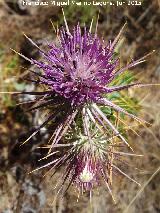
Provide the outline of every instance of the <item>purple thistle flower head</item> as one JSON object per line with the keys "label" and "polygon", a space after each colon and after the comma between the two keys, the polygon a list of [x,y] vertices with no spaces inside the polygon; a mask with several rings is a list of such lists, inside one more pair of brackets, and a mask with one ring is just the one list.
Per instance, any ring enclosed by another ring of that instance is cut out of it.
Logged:
{"label": "purple thistle flower head", "polygon": [[77,188],[80,194],[82,194],[87,191],[91,192],[96,186],[100,185],[101,180],[104,180],[107,185],[110,191],[111,184],[110,186],[110,182],[111,160],[110,156],[112,147],[108,144],[104,144],[105,148],[106,151],[102,150],[98,147],[96,146],[97,142],[102,143],[102,144],[105,142],[104,137],[100,137],[96,135],[92,137],[92,143],[88,142],[88,137],[80,133],[78,136],[77,140],[75,140],[75,143],[73,147],[69,152],[70,152],[70,156],[72,156],[72,160],[68,160],[65,172],[64,173],[64,179],[69,181],[71,183],[73,182]]}
{"label": "purple thistle flower head", "polygon": [[61,179],[61,189],[59,190],[63,189],[65,181],[69,182],[69,186],[67,188],[73,183],[75,183],[74,184],[78,190],[79,194],[82,194],[87,191],[91,192],[96,186],[100,185],[100,181],[103,179],[106,183],[110,190],[109,172],[110,172],[109,166],[111,169],[111,165],[109,157],[108,158],[110,151],[110,146],[108,145],[105,147],[109,150],[105,154],[102,150],[98,149],[97,148],[94,143],[95,143],[96,143],[97,137],[92,138],[94,142],[90,144],[87,138],[88,137],[81,134],[80,133],[80,138],[78,138],[73,146],[69,151],[68,149],[68,154],[61,156],[59,164],[60,163],[61,164],[65,157],[66,164],[63,175]]}
{"label": "purple thistle flower head", "polygon": [[[43,58],[40,62],[33,59],[27,59],[33,64],[34,64],[43,71],[43,75],[41,79],[40,83],[47,85],[53,93],[55,93],[66,99],[70,102],[72,106],[82,105],[86,103],[97,102],[102,98],[104,93],[108,93],[126,88],[124,87],[120,87],[110,88],[109,85],[116,76],[123,72],[127,69],[132,67],[140,63],[144,62],[144,57],[138,60],[132,62],[132,63],[125,67],[118,69],[119,65],[119,58],[115,58],[115,48],[120,38],[123,28],[122,29],[119,34],[113,42],[110,41],[106,44],[104,40],[98,38],[97,33],[93,34],[91,33],[91,29],[89,30],[84,26],[83,34],[79,24],[72,29],[71,33],[66,22],[66,31],[63,26],[61,29],[57,31],[57,37],[60,44],[48,44],[48,51],[46,52],[42,50],[30,39],[26,36],[40,51]],[[127,85],[127,89],[130,86],[135,86],[135,85]]]}
{"label": "purple thistle flower head", "polygon": [[84,150],[80,152],[80,153],[77,157],[77,161],[75,169],[76,177],[75,182],[78,188],[82,191],[91,191],[95,185],[96,184],[98,184],[98,179],[101,166],[100,162],[96,159],[95,153],[90,153],[92,152]]}
{"label": "purple thistle flower head", "polygon": [[104,41],[102,41],[96,36],[91,34],[85,27],[84,29],[84,33],[82,34],[79,24],[75,27],[74,26],[72,33],[67,33],[64,28],[61,29],[58,36],[59,40],[59,46],[55,46],[54,44],[49,45],[50,50],[46,53],[42,52],[42,54],[45,58],[45,62],[39,62],[32,60],[34,64],[35,64],[44,71],[45,78],[43,81],[43,83],[47,84],[51,89],[53,91],[64,97],[70,101],[72,105],[79,105],[83,104],[87,102],[91,102],[100,99],[105,91],[104,87],[112,80],[114,76],[113,72],[118,64],[118,59],[113,60],[114,53],[112,44],[110,43],[106,45]]}

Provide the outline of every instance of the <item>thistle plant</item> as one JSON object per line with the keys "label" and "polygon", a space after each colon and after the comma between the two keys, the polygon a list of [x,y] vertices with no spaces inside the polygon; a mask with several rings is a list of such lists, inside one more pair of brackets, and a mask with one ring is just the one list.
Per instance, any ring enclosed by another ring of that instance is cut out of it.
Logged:
{"label": "thistle plant", "polygon": [[[71,184],[75,184],[81,194],[86,191],[91,191],[104,180],[109,191],[112,195],[111,187],[112,183],[112,170],[116,170],[121,173],[134,182],[138,183],[118,168],[114,163],[117,155],[138,155],[116,151],[116,146],[124,144],[132,150],[132,148],[117,125],[117,115],[122,114],[141,123],[145,123],[145,121],[116,104],[110,98],[113,93],[133,87],[139,87],[148,86],[152,84],[142,84],[138,82],[127,84],[114,84],[115,80],[124,74],[125,71],[145,61],[146,56],[137,60],[133,60],[124,67],[120,67],[120,59],[115,52],[116,47],[120,40],[124,26],[120,31],[116,38],[112,41],[106,42],[105,40],[98,37],[98,20],[97,22],[95,32],[92,32],[92,22],[89,30],[85,25],[82,31],[79,24],[70,30],[64,15],[65,28],[55,29],[57,37],[58,44],[53,42],[46,45],[47,51],[42,49],[33,41],[25,35],[28,40],[38,49],[42,57],[40,60],[30,59],[19,53],[18,54],[39,69],[39,73],[32,70],[29,71],[34,74],[35,78],[30,80],[38,85],[43,85],[44,91],[26,92],[19,93],[24,94],[34,95],[38,98],[34,99],[35,105],[29,110],[35,110],[44,108],[48,108],[48,116],[45,120],[24,143],[28,142],[31,138],[37,134],[40,129],[52,122],[58,117],[54,131],[49,141],[49,150],[46,159],[57,155],[57,148],[60,155],[36,170],[47,167],[54,173],[63,165],[65,168],[59,183],[59,191],[64,191],[68,189]],[[105,112],[104,108],[113,110],[116,115],[114,120],[109,117]],[[64,187],[67,180],[68,186]]]}

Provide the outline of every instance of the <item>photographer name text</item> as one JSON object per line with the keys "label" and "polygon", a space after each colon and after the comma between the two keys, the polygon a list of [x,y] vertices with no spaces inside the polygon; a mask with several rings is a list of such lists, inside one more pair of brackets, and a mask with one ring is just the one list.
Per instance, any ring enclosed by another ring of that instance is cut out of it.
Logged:
{"label": "photographer name text", "polygon": [[79,2],[72,0],[60,1],[56,1],[50,0],[52,1],[47,1],[35,0],[37,1],[31,0],[23,0],[22,3],[23,6],[48,6],[50,5],[62,7],[71,5],[82,6],[108,6],[106,5],[113,6],[122,6],[126,5],[131,6],[140,6],[142,5],[142,1],[136,1],[131,0],[127,1],[109,1],[85,1],[83,2],[79,1]]}

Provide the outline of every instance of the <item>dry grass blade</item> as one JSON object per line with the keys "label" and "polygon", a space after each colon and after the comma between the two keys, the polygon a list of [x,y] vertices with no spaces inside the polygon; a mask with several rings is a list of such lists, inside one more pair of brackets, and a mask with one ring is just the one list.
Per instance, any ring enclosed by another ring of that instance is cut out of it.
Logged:
{"label": "dry grass blade", "polygon": [[141,188],[136,195],[131,201],[127,207],[124,211],[124,213],[128,213],[129,211],[129,209],[131,206],[140,195],[144,190],[146,187],[151,181],[159,172],[160,171],[160,167],[159,167],[146,182]]}
{"label": "dry grass blade", "polygon": [[66,18],[64,12],[63,8],[62,7],[62,11],[65,24],[68,35],[71,35],[70,31],[69,30],[69,29]]}

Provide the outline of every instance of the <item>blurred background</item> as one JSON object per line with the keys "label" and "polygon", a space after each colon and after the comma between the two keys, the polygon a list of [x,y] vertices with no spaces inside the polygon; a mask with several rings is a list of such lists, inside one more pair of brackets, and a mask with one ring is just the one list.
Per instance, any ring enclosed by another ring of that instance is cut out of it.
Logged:
{"label": "blurred background", "polygon": [[[115,204],[104,185],[95,190],[91,203],[88,194],[83,195],[78,199],[73,186],[69,190],[63,199],[56,199],[56,192],[54,189],[60,170],[52,179],[43,177],[45,170],[27,174],[39,165],[38,159],[44,155],[44,151],[36,148],[41,145],[45,144],[48,139],[48,135],[49,129],[44,129],[37,134],[37,136],[32,138],[30,142],[25,145],[20,147],[20,143],[26,139],[37,125],[41,123],[41,114],[37,111],[33,113],[26,112],[28,106],[22,105],[17,103],[32,100],[27,95],[20,97],[4,94],[0,94],[0,213],[60,213],[64,212],[69,213],[87,212],[103,213],[107,212],[112,213],[126,212],[133,213],[160,213],[160,173],[156,174],[128,209],[128,205],[136,195],[140,188],[122,176],[118,174],[113,178],[113,190],[117,203]],[[104,7],[98,6],[80,6],[71,5],[64,8],[65,13],[68,24],[71,28],[78,22],[83,26],[85,22],[88,27],[93,17],[95,21],[99,12],[99,21],[98,32],[99,36],[103,36],[105,40],[114,39],[117,34],[127,20],[127,26],[123,34],[120,53],[122,62],[125,63],[132,58],[136,59],[145,55],[153,50],[157,51],[149,57],[145,63],[134,68],[134,72],[138,77],[141,82],[150,83],[160,83],[160,2],[157,0],[142,0],[142,6],[129,6],[126,4],[117,7],[109,6]],[[27,7],[23,6],[21,0],[0,0],[0,91],[36,91],[36,85],[29,82],[24,81],[23,77],[27,75],[27,69],[31,68],[30,64],[21,58],[10,49],[12,48],[28,57],[38,58],[40,53],[26,39],[23,34],[24,33],[31,38],[39,45],[43,45],[45,41],[54,41],[55,37],[54,31],[50,19],[56,25],[60,26],[63,25],[63,18],[61,8],[53,6],[45,6]],[[152,125],[148,127],[139,126],[135,127],[139,135],[138,136],[129,131],[128,138],[136,153],[144,155],[143,158],[127,157],[127,166],[124,166],[126,173],[140,182],[143,186],[146,182],[160,166],[160,91],[158,86],[146,88],[128,90],[129,98],[136,97],[141,107],[139,111],[139,116],[147,120]]]}

